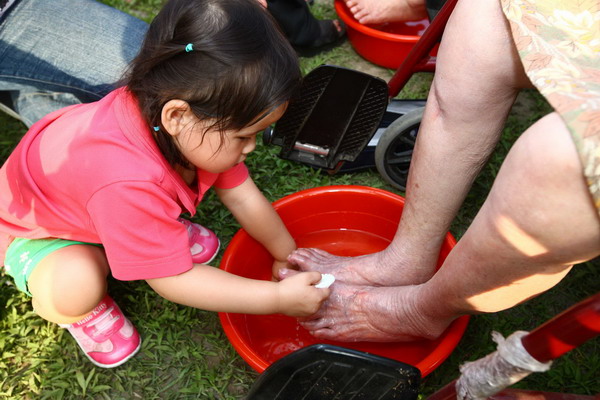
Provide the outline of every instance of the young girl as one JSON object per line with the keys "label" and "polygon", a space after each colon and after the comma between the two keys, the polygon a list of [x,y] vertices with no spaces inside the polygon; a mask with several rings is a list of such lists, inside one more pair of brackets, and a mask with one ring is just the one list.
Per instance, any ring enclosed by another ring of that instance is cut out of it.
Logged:
{"label": "young girl", "polygon": [[203,195],[211,186],[248,233],[265,246],[274,258],[273,273],[287,266],[286,256],[297,247],[281,220],[249,176],[243,161],[255,147],[256,135],[282,116],[290,96],[301,78],[294,52],[257,0],[169,0],[151,25],[139,55],[131,65],[126,84],[95,103],[72,106],[48,115],[30,129],[0,171],[0,258],[19,289],[31,295],[33,307],[41,317],[66,327],[92,362],[102,367],[116,367],[132,357],[140,347],[140,336],[107,293],[107,273],[121,280],[145,280],[160,295],[173,302],[213,311],[304,316],[314,313],[330,292],[313,286],[322,277],[318,272],[300,273],[279,282],[250,280],[204,265],[218,252],[218,241],[211,231],[179,217],[185,211],[193,215]]}

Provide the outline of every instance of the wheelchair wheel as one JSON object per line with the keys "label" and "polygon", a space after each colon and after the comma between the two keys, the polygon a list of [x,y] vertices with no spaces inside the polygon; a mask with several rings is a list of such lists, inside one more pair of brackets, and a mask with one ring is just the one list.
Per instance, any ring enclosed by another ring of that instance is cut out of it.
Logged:
{"label": "wheelchair wheel", "polygon": [[411,159],[418,131],[423,115],[424,107],[410,111],[390,124],[383,133],[377,144],[375,151],[375,162],[377,170],[387,182],[396,188],[405,191]]}

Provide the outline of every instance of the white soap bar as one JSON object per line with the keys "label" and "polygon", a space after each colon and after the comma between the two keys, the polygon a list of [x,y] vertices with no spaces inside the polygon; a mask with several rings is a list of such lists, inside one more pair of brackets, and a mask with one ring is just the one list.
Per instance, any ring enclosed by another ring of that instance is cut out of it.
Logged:
{"label": "white soap bar", "polygon": [[327,288],[331,286],[335,281],[335,277],[333,275],[329,274],[322,274],[322,278],[321,279],[315,286],[317,288]]}

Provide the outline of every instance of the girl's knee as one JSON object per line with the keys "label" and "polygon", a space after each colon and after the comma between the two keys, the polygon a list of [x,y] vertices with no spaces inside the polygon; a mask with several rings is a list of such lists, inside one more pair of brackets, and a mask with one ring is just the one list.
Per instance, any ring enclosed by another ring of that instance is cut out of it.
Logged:
{"label": "girl's knee", "polygon": [[106,278],[108,271],[107,261],[102,250],[93,246],[81,245],[72,245],[58,250],[44,258],[33,271],[28,282],[29,289],[33,297],[33,303],[36,310],[41,316],[54,322],[63,322],[67,319],[75,317],[76,318],[86,314],[96,306],[106,292]]}

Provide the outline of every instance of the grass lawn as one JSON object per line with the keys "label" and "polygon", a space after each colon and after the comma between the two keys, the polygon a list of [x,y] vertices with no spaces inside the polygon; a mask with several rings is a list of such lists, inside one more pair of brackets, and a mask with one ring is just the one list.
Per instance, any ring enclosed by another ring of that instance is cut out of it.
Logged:
{"label": "grass lawn", "polygon": [[[39,318],[33,311],[28,299],[17,291],[6,276],[0,273],[0,399],[238,399],[243,397],[258,376],[236,353],[223,333],[216,314],[173,304],[162,299],[143,282],[122,282],[111,280],[109,291],[142,334],[143,345],[139,354],[121,367],[109,370],[97,368],[82,355],[75,342],[66,331]],[[599,291],[597,260],[577,266],[559,285],[535,299],[505,312],[473,317],[463,339],[449,359],[424,380],[421,391],[424,396],[432,393],[456,377],[461,363],[482,357],[495,349],[490,334],[493,329],[506,336],[517,330],[530,330],[577,302]],[[303,189],[324,185],[355,184],[376,187],[402,194],[385,183],[375,170],[329,176],[305,166],[277,158],[279,148],[260,145],[247,162],[257,184],[271,201]],[[484,200],[504,157],[518,134],[550,109],[537,92],[527,91],[520,96],[507,122],[504,137],[490,161],[475,183],[451,230],[458,239],[464,233]],[[600,394],[600,342],[596,339],[558,359],[548,373],[531,375],[514,387],[549,391],[583,394]],[[301,60],[304,73],[324,62],[364,70],[389,79],[394,72],[375,67],[357,56],[347,42],[330,52]],[[225,247],[239,226],[212,194],[200,205],[198,217],[217,233]],[[4,160],[25,131],[24,125],[4,115],[0,115],[0,160]],[[158,0],[103,0],[107,3],[148,21],[156,14],[162,2]],[[425,98],[431,81],[430,74],[416,74],[400,94],[402,98]],[[313,6],[313,12],[320,17],[333,17],[332,0],[322,0]]]}

